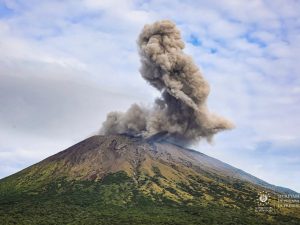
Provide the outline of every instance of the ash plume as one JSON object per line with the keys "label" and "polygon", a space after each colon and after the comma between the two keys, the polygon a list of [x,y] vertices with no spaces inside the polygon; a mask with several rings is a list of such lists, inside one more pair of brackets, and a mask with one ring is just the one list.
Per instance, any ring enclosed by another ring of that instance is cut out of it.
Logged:
{"label": "ash plume", "polygon": [[220,131],[232,128],[231,122],[208,111],[206,102],[210,89],[208,84],[203,77],[198,68],[191,58],[183,52],[184,46],[180,33],[173,22],[167,20],[163,20],[150,25],[145,25],[139,36],[138,41],[139,52],[142,66],[140,72],[144,79],[161,92],[161,97],[155,100],[152,108],[147,108],[134,104],[125,112],[110,112],[100,131],[101,134],[118,134],[125,133],[130,135],[139,136],[146,138],[157,137],[183,144],[188,144],[203,138],[210,140],[214,134]]}

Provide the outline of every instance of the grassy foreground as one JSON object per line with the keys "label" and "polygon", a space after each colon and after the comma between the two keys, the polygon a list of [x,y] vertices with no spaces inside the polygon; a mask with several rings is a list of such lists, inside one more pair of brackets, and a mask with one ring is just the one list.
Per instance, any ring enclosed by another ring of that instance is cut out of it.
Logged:
{"label": "grassy foreground", "polygon": [[112,225],[117,224],[129,225],[140,224],[138,225],[147,224],[151,225],[160,224],[165,225],[188,224],[192,225],[227,224],[247,225],[256,224],[300,224],[299,219],[274,213],[272,214],[256,214],[253,209],[245,207],[237,207],[234,205],[223,206],[215,202],[204,201],[196,203],[181,201],[183,202],[174,202],[160,194],[153,193],[146,195],[139,190],[137,183],[123,172],[114,174],[110,174],[100,181],[71,181],[61,178],[50,182],[45,186],[32,189],[13,188],[8,182],[0,182],[0,224],[28,224],[32,225],[37,224],[108,224]]}

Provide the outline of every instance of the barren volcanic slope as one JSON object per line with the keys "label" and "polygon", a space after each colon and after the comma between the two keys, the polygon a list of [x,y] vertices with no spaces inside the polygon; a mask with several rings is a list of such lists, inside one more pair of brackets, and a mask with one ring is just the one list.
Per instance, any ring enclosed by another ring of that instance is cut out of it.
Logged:
{"label": "barren volcanic slope", "polygon": [[[169,143],[143,139],[122,135],[109,135],[107,136],[93,136],[65,150],[11,176],[0,180],[0,224],[300,224],[299,213],[296,209],[276,208],[276,193],[294,193],[290,190],[271,185],[227,164],[198,152]],[[272,207],[272,212],[263,212],[257,213],[253,210],[258,206],[258,194],[261,190],[270,193],[268,204]]]}

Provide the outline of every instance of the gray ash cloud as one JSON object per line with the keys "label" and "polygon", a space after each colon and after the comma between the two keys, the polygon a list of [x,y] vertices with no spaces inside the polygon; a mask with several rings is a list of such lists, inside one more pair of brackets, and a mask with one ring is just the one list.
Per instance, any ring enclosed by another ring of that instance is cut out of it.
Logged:
{"label": "gray ash cloud", "polygon": [[155,100],[152,108],[146,108],[134,103],[126,112],[110,112],[104,122],[100,131],[101,134],[116,134],[125,133],[130,135],[139,136],[146,138],[150,138],[154,136],[161,136],[160,138],[178,142],[176,143],[187,144],[205,138],[209,141],[218,131],[234,128],[231,122],[210,112],[207,107],[206,102],[210,90],[209,86],[191,57],[187,55],[183,52],[184,46],[180,33],[173,22],[166,20],[162,20],[149,25],[145,25],[139,36],[138,41],[139,52],[142,65],[140,71],[141,75],[150,84],[161,92],[161,97]]}

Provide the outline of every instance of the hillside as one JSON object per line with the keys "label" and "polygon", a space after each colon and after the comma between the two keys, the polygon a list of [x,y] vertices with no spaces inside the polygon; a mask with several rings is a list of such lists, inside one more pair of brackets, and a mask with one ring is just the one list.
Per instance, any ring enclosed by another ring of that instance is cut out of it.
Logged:
{"label": "hillside", "polygon": [[[199,152],[181,147],[170,143],[157,140],[146,140],[125,135],[109,135],[105,136],[93,136],[71,147],[13,175],[0,180],[0,218],[1,224],[300,224],[300,210],[296,208],[277,208],[278,194],[288,193],[293,194],[291,190],[269,184],[245,172]],[[271,208],[271,212],[256,212],[255,208],[259,207],[258,197],[261,192],[268,193],[269,198],[266,206]]]}

